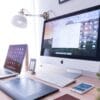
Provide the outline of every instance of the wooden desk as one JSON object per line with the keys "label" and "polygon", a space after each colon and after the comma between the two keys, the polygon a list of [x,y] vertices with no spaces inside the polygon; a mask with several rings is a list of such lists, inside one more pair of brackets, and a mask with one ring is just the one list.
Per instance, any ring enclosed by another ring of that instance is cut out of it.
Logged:
{"label": "wooden desk", "polygon": [[[80,99],[81,100],[96,100],[97,92],[96,88],[99,87],[100,87],[100,80],[98,80],[95,78],[93,78],[85,76],[81,76],[81,77],[77,79],[76,83],[74,83],[66,87],[62,88],[58,87],[54,85],[52,85],[49,83],[44,82],[36,78],[35,75],[32,75],[28,73],[26,75],[32,79],[35,79],[44,83],[52,86],[55,87],[59,88],[61,90],[58,92],[53,94],[43,98],[43,99],[40,100],[54,100],[56,98],[61,96],[65,94],[69,94]],[[71,91],[71,88],[77,84],[81,82],[88,82],[92,84],[94,84],[95,87],[97,87],[93,89],[85,94],[81,95]],[[12,100],[12,98],[11,98],[1,91],[0,92],[0,100]]]}

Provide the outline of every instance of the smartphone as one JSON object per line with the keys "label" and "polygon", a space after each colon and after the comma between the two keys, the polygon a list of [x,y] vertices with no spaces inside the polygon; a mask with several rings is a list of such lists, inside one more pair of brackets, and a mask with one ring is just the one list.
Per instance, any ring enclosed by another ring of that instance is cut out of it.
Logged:
{"label": "smartphone", "polygon": [[30,61],[29,67],[29,71],[32,71],[32,74],[36,73],[35,72],[36,63],[36,59],[31,58]]}
{"label": "smartphone", "polygon": [[78,93],[81,94],[85,93],[90,90],[94,87],[92,84],[82,82],[82,83],[79,84],[73,87],[72,90],[73,91]]}

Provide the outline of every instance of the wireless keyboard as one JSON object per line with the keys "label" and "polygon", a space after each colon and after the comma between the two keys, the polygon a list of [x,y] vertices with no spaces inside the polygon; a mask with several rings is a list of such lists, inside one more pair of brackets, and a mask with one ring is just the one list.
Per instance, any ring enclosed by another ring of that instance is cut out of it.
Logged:
{"label": "wireless keyboard", "polygon": [[56,85],[60,87],[64,87],[76,81],[74,80],[76,79],[72,79],[61,75],[53,74],[41,73],[43,74],[37,74],[36,77],[42,80],[52,84]]}

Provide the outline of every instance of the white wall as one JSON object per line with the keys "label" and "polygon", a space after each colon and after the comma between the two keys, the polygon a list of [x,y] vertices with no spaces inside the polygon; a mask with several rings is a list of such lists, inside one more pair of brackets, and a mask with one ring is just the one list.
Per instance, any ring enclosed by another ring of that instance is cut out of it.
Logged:
{"label": "white wall", "polygon": [[[71,0],[62,4],[60,4],[59,5],[58,0],[36,0],[36,5],[37,3],[36,8],[37,12],[40,13],[44,11],[52,10],[55,14],[57,16],[69,13],[75,11],[79,10],[93,6],[98,5],[100,5],[100,0]],[[84,67],[83,71],[84,70],[88,70],[96,72],[99,70],[100,64],[99,62],[85,61],[76,60],[78,61],[74,60],[70,60],[72,59],[68,60],[68,59],[64,61],[68,63],[65,63],[64,66],[72,67],[71,66],[75,65],[75,68],[79,68],[81,67],[83,68]],[[38,53],[39,55],[41,44],[41,40],[43,25],[43,20],[40,19],[40,21],[38,18],[37,23],[37,39],[38,49]],[[50,60],[55,62],[56,64],[58,60],[59,62],[58,65],[60,65],[60,61],[61,59],[59,60],[60,59],[56,59],[53,58],[53,60]],[[53,66],[55,70],[59,68],[57,66],[57,68]],[[50,61],[45,61],[43,61],[47,63],[49,62],[50,64]],[[54,17],[53,15],[50,17]],[[47,68],[48,70],[47,66],[46,68],[43,69],[46,69]],[[47,60],[47,58],[44,59]],[[42,57],[41,59],[43,60]],[[50,66],[49,69],[50,71]]]}
{"label": "white wall", "polygon": [[38,0],[36,1],[38,5],[39,10],[38,8],[39,13],[40,12],[49,10],[53,10],[57,16],[60,15],[64,14],[65,12],[65,14],[70,12],[85,8],[90,7],[95,5],[99,5],[100,3],[100,1],[98,0],[71,0],[62,4],[59,4],[58,1],[60,0],[47,0],[49,1],[45,0]]}
{"label": "white wall", "polygon": [[36,32],[34,31],[35,27],[34,21],[36,20],[32,17],[27,17],[28,21],[28,25],[27,28],[21,29],[16,27],[11,24],[12,18],[14,15],[18,14],[18,10],[19,12],[21,8],[25,8],[26,9],[31,13],[35,13],[34,8],[35,10],[34,1],[32,0],[4,0],[0,1],[0,67],[4,67],[3,66],[7,52],[9,44],[14,44],[27,43],[29,47],[29,53],[30,57],[35,57],[36,55],[36,50],[35,46],[36,48],[35,38]]}

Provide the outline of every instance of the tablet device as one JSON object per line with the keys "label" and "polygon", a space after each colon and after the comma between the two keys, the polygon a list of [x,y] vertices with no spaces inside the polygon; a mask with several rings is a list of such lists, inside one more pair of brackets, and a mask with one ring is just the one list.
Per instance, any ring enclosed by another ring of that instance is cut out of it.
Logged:
{"label": "tablet device", "polygon": [[81,94],[85,93],[90,90],[94,87],[93,85],[88,83],[83,82],[73,87],[72,90],[73,91],[78,93]]}
{"label": "tablet device", "polygon": [[6,81],[2,81],[0,84],[0,90],[1,90],[9,96],[14,100],[41,100],[41,98],[56,92],[60,89],[58,89],[53,87],[45,84],[36,80],[35,80],[28,78],[24,77],[26,78],[15,78],[11,80]]}

